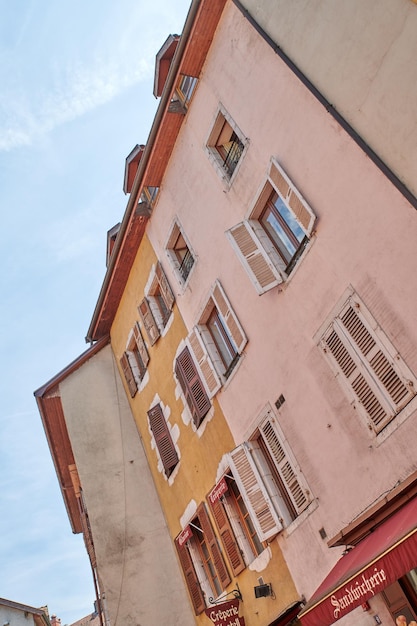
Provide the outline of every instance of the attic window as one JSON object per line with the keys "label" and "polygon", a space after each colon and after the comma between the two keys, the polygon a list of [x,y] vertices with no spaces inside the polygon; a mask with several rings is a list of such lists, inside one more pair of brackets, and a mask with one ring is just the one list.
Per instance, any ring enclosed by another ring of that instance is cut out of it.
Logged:
{"label": "attic window", "polygon": [[108,267],[114,246],[117,236],[118,233],[120,229],[120,223],[118,223],[111,229],[107,232],[107,240],[106,263],[106,267]]}
{"label": "attic window", "polygon": [[169,106],[169,112],[180,113],[185,114],[189,103],[193,95],[198,79],[195,77],[187,75],[182,75],[178,83],[173,97]]}

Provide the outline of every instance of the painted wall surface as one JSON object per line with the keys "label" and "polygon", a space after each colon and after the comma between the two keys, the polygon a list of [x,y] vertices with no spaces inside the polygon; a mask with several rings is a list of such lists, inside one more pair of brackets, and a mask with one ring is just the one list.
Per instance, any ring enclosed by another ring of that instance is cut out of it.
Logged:
{"label": "painted wall surface", "polygon": [[[213,401],[213,406],[197,430],[192,422],[190,412],[181,395],[179,386],[174,379],[175,356],[183,349],[187,330],[175,303],[169,322],[162,335],[152,347],[143,331],[150,358],[147,372],[137,393],[133,399],[126,388],[132,410],[166,519],[173,547],[175,538],[192,518],[198,505],[206,500],[208,494],[222,476],[222,457],[234,448],[233,438],[217,401]],[[279,546],[276,541],[237,578],[244,601],[243,608],[247,626],[268,624],[286,607],[297,600],[298,596]],[[138,252],[111,331],[112,348],[117,362],[123,354],[131,328],[139,319],[137,308],[143,297],[150,272],[157,259],[148,239],[145,237]],[[147,411],[159,401],[163,408],[180,461],[168,479],[162,466],[148,420]],[[255,599],[253,589],[261,575],[266,582],[271,582],[278,596],[274,601],[270,598]],[[181,297],[178,283],[172,278],[171,286],[178,301]],[[195,621],[203,625],[208,623],[208,619],[203,612]],[[165,268],[168,264],[162,254],[159,258]],[[229,587],[235,589],[235,579]]]}
{"label": "painted wall surface", "polygon": [[[329,539],[385,492],[417,469],[410,443],[417,435],[415,406],[376,437],[353,407],[319,349],[318,332],[350,285],[354,288],[411,370],[417,374],[417,336],[414,316],[417,305],[415,245],[417,238],[416,212],[278,58],[232,4],[227,5],[161,187],[160,196],[149,225],[149,236],[159,258],[166,259],[165,247],[174,216],[178,217],[195,253],[196,263],[185,289],[178,288],[177,304],[189,330],[198,321],[215,279],[219,279],[249,339],[241,360],[217,397],[237,445],[246,439],[256,428],[261,410],[283,394],[285,402],[276,414],[287,441],[314,497],[310,508],[277,538],[301,595],[310,596],[340,555],[340,549],[329,549],[318,533],[323,527]],[[317,214],[316,230],[311,246],[286,284],[259,296],[224,232],[247,217],[265,181],[271,157],[280,163]],[[207,155],[206,143],[221,103],[247,139],[247,148],[230,186],[223,181]],[[172,285],[176,280],[168,262],[164,264]],[[416,160],[410,160],[409,167],[415,167]]]}
{"label": "painted wall surface", "polygon": [[173,624],[193,624],[172,544],[168,537],[166,525],[140,440],[110,347],[108,345],[61,383],[60,390],[66,422],[73,449],[90,520],[101,587],[105,595],[110,622],[114,626],[144,624],[159,622]]}
{"label": "painted wall surface", "polygon": [[416,107],[417,95],[417,69],[416,65],[417,45],[415,34],[417,27],[417,5],[411,0],[348,0],[254,0],[242,0],[243,5],[268,34],[349,122],[382,159],[416,195],[417,191]]}
{"label": "painted wall surface", "polygon": [[10,624],[10,626],[34,626],[35,624],[34,615],[31,613],[11,607],[0,605],[0,620],[1,624]]}

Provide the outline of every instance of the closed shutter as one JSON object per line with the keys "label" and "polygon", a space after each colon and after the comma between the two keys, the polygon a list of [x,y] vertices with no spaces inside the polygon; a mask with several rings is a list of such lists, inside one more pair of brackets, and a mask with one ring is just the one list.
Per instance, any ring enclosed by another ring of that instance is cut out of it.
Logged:
{"label": "closed shutter", "polygon": [[146,369],[150,359],[149,354],[146,347],[138,322],[137,321],[133,329],[134,333],[134,337],[141,359],[143,364]]}
{"label": "closed shutter", "polygon": [[134,377],[128,358],[126,351],[122,356],[120,360],[121,367],[132,399],[136,394],[137,390],[137,384]]}
{"label": "closed shutter", "polygon": [[212,297],[217,309],[220,313],[225,324],[236,347],[238,352],[241,353],[247,342],[247,339],[241,326],[224,292],[219,282],[216,282],[213,291]]}
{"label": "closed shutter", "polygon": [[203,594],[189,553],[185,543],[181,547],[176,539],[175,543],[179,558],[183,571],[185,579],[196,615],[199,615],[205,608],[205,604]]}
{"label": "closed shutter", "polygon": [[188,405],[192,414],[193,422],[197,428],[205,416],[211,408],[211,404],[192,357],[188,348],[185,348],[179,355],[176,360],[175,367],[175,371]]}
{"label": "closed shutter", "polygon": [[282,278],[278,270],[269,258],[267,253],[248,222],[245,221],[238,224],[229,230],[227,234],[237,250],[239,258],[248,272],[253,282],[258,293],[262,294],[281,283]]}
{"label": "closed shutter", "polygon": [[212,560],[218,577],[223,589],[232,581],[226,567],[216,536],[214,532],[204,504],[203,502],[197,510],[197,514],[202,530],[204,534],[206,543],[211,554]]}
{"label": "closed shutter", "polygon": [[298,222],[307,236],[311,236],[316,217],[312,209],[282,168],[274,159],[271,163],[269,174],[269,180],[290,209]]}
{"label": "closed shutter", "polygon": [[282,480],[284,486],[298,515],[308,504],[308,499],[306,494],[303,489],[293,465],[287,454],[272,420],[266,419],[260,427],[260,432],[269,452]]}
{"label": "closed shutter", "polygon": [[195,357],[203,377],[210,398],[214,396],[221,386],[221,381],[216,371],[197,327],[195,327],[191,332],[189,336],[189,342],[193,353]]}
{"label": "closed shutter", "polygon": [[179,460],[169,429],[161,408],[159,403],[147,412],[149,419],[150,425],[160,456],[166,475],[169,477]]}
{"label": "closed shutter", "polygon": [[245,564],[228,518],[223,505],[220,499],[216,500],[213,504],[209,498],[208,502],[214,518],[233,573],[235,576],[245,569]]}
{"label": "closed shutter", "polygon": [[255,528],[261,541],[264,541],[274,536],[282,529],[282,525],[265,488],[258,470],[251,456],[250,450],[243,444],[229,454],[231,469],[241,494],[244,499]]}
{"label": "closed shutter", "polygon": [[330,353],[353,391],[356,397],[366,412],[376,432],[380,431],[411,399],[415,394],[413,385],[409,384],[399,369],[401,363],[395,363],[388,352],[374,334],[361,313],[359,304],[350,299],[323,337],[322,346],[326,353]]}
{"label": "closed shutter", "polygon": [[155,271],[156,276],[158,280],[162,296],[168,309],[171,310],[175,301],[174,295],[168,281],[164,271],[159,261],[158,262]]}
{"label": "closed shutter", "polygon": [[145,328],[147,332],[151,345],[152,345],[156,342],[160,335],[159,329],[156,323],[146,298],[144,298],[140,304],[138,310]]}

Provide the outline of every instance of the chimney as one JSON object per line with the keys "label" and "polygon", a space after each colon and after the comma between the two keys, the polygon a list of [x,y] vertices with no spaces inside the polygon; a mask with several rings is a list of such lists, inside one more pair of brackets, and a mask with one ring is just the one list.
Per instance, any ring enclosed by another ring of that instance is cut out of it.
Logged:
{"label": "chimney", "polygon": [[52,615],[50,619],[51,626],[61,626],[61,619],[57,618],[57,616],[56,615]]}

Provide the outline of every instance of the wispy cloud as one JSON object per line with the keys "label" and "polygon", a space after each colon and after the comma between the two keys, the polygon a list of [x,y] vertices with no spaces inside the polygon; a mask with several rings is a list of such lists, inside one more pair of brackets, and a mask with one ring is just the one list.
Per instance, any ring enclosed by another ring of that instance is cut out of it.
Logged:
{"label": "wispy cloud", "polygon": [[52,131],[59,126],[82,116],[100,106],[107,103],[127,89],[145,79],[151,74],[152,69],[148,61],[142,59],[129,68],[121,66],[116,62],[96,62],[93,67],[84,67],[80,64],[69,67],[59,76],[50,90],[46,90],[31,97],[25,94],[3,93],[3,108],[6,114],[2,129],[0,126],[0,151],[9,151],[17,147],[30,145],[36,140]]}

